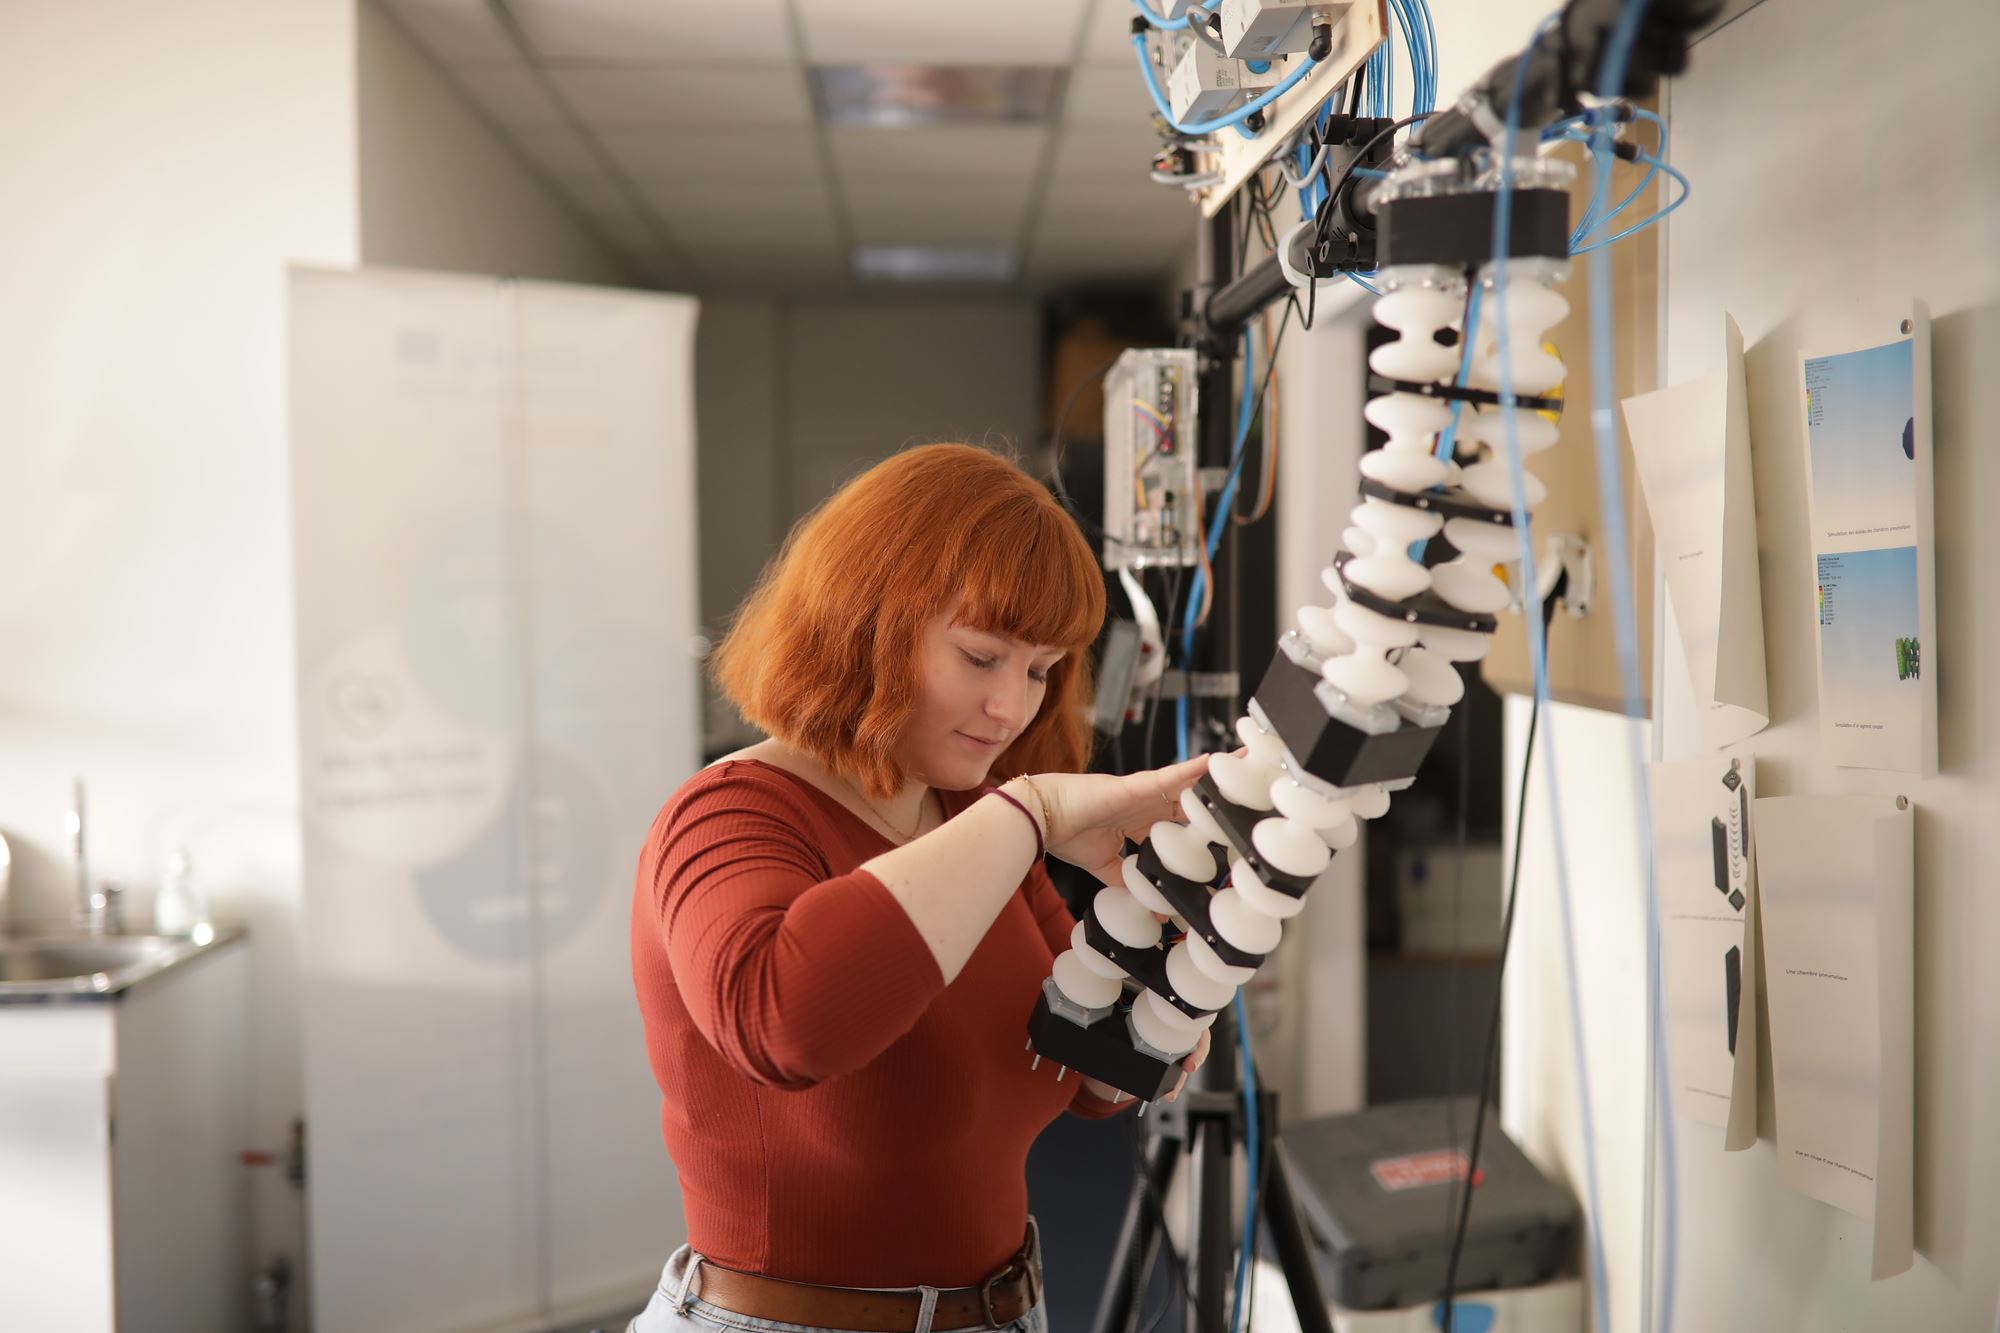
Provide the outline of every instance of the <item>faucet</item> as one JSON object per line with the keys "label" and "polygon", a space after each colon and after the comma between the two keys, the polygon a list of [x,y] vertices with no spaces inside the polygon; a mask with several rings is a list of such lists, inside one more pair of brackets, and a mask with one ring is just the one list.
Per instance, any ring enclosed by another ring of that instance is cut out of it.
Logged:
{"label": "faucet", "polygon": [[114,899],[116,891],[109,883],[93,890],[89,873],[85,834],[85,795],[83,779],[73,778],[73,799],[67,822],[76,874],[76,905],[78,922],[89,935],[116,933],[121,929],[119,905]]}

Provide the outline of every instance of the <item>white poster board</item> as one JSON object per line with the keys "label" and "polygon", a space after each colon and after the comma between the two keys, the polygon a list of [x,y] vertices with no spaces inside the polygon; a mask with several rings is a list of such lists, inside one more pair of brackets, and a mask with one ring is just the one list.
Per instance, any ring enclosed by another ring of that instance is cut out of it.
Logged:
{"label": "white poster board", "polygon": [[657,806],[698,763],[692,372],[695,302],[683,298],[425,274],[298,271],[291,278],[291,404],[304,879],[305,1010],[314,1322],[320,1333],[519,1327],[605,1311],[647,1292],[683,1229],[630,983],[628,929],[634,860]]}

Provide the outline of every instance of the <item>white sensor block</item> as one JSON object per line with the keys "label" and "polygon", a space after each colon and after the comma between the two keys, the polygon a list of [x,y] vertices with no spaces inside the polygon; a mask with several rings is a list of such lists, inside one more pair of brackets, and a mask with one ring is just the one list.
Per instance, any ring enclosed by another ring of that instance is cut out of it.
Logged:
{"label": "white sensor block", "polygon": [[1220,13],[1222,42],[1230,57],[1241,60],[1268,59],[1280,55],[1307,52],[1315,22],[1330,26],[1346,7],[1346,3],[1331,4],[1324,0],[1223,0]]}
{"label": "white sensor block", "polygon": [[1228,113],[1252,95],[1277,85],[1283,74],[1275,64],[1258,74],[1241,61],[1222,57],[1201,41],[1191,42],[1170,76],[1168,94],[1175,120],[1182,124],[1203,121]]}

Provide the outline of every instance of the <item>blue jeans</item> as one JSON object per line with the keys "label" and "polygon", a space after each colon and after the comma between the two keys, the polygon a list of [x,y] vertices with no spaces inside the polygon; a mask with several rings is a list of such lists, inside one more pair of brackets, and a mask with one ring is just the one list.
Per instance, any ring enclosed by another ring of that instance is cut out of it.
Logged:
{"label": "blue jeans", "polygon": [[[719,1307],[698,1299],[700,1256],[683,1244],[664,1266],[658,1289],[644,1310],[628,1325],[627,1333],[829,1333],[822,1329],[753,1317]],[[1000,1333],[1049,1333],[1045,1299],[1012,1323],[1002,1326]],[[953,1330],[918,1328],[915,1333],[957,1333]],[[906,1289],[918,1294],[922,1289]]]}

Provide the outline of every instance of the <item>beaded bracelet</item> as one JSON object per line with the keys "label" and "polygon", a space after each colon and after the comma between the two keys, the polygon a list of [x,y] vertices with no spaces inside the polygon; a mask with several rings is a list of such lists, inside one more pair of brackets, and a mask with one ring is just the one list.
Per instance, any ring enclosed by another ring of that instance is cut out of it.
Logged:
{"label": "beaded bracelet", "polygon": [[1036,861],[1041,860],[1045,854],[1045,846],[1044,835],[1041,823],[1033,813],[1019,800],[997,786],[990,786],[987,790],[988,794],[996,795],[1020,811],[1030,824],[1034,832],[1037,843]]}

